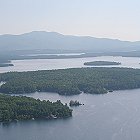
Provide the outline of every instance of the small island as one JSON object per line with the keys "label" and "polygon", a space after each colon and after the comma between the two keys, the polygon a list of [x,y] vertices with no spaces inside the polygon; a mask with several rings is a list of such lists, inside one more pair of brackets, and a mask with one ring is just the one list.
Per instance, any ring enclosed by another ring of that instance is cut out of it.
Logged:
{"label": "small island", "polygon": [[82,104],[78,101],[77,100],[75,101],[71,100],[69,104],[69,106],[72,106],[70,107],[74,106],[85,105],[83,104]]}
{"label": "small island", "polygon": [[91,62],[85,62],[84,65],[91,66],[100,66],[113,65],[121,65],[121,63],[120,62],[116,62],[104,61],[93,61]]}
{"label": "small island", "polygon": [[13,64],[5,63],[0,63],[0,67],[4,67],[15,66]]}
{"label": "small island", "polygon": [[24,96],[12,96],[0,94],[0,122],[6,122],[22,120],[27,120],[44,119],[54,119],[71,117],[72,115],[72,110],[66,105],[68,104],[63,105],[60,100],[58,100],[55,102],[45,101],[47,100],[40,101],[38,98],[37,100],[33,98]]}
{"label": "small island", "polygon": [[10,60],[1,59],[0,62],[0,67],[5,67],[14,66],[11,62]]}

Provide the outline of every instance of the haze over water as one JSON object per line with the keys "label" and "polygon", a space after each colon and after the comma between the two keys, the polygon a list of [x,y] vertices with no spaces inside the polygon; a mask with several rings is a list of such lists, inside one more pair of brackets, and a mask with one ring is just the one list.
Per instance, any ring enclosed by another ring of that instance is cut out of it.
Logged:
{"label": "haze over water", "polygon": [[14,60],[11,62],[15,65],[11,67],[0,67],[0,73],[2,73],[12,71],[20,71],[18,72],[24,71],[28,71],[45,70],[59,69],[72,68],[77,68],[86,67],[88,66],[84,66],[85,61],[86,62],[95,61],[110,61],[121,62],[121,65],[107,66],[105,67],[123,67],[132,68],[136,68],[140,69],[140,58],[136,57],[128,57],[114,56],[116,57],[110,56],[103,56],[99,57],[95,57],[81,58],[61,59],[40,59],[22,60]]}

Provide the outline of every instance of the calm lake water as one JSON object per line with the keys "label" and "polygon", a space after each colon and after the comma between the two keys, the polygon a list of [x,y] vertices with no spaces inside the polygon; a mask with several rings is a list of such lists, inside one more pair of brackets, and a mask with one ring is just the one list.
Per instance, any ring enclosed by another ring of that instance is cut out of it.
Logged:
{"label": "calm lake water", "polygon": [[[67,119],[53,120],[38,120],[13,122],[9,124],[0,124],[0,140],[139,140],[140,138],[140,89],[133,90],[115,91],[112,93],[101,95],[82,94],[78,95],[70,96],[61,96],[56,93],[40,93],[24,94],[27,96],[43,100],[49,100],[53,101],[60,100],[64,103],[69,103],[70,100],[77,100],[86,105],[73,108],[73,117]],[[120,62],[122,63],[121,67],[127,67],[140,68],[139,61],[140,63],[140,58],[120,57],[113,57],[98,57],[88,58],[68,59],[64,59],[28,60],[21,60],[13,61],[14,67],[0,68],[0,72],[13,71],[24,71],[33,70],[52,69],[56,69],[78,67],[84,67],[83,63],[85,62],[97,60],[112,61]]]}
{"label": "calm lake water", "polygon": [[117,56],[119,57],[107,56],[104,56],[100,57],[95,57],[81,58],[63,59],[40,59],[22,60],[14,60],[11,62],[15,65],[11,67],[0,67],[0,73],[2,73],[10,71],[27,71],[44,70],[60,69],[71,68],[75,68],[86,67],[88,66],[84,66],[85,61],[86,62],[95,61],[110,61],[121,62],[122,65],[114,66],[105,66],[108,67],[121,67],[136,68],[140,69],[140,58],[136,57],[125,57]]}
{"label": "calm lake water", "polygon": [[83,94],[72,96],[61,96],[56,93],[40,93],[26,94],[29,96],[37,99],[38,98],[42,100],[48,100],[55,101],[59,99],[64,103],[69,103],[70,100],[77,100],[85,104],[84,106],[74,107],[73,110],[73,117],[68,119],[54,120],[47,121],[43,120],[33,121],[25,121],[14,123],[15,122],[8,124],[0,125],[0,139],[3,140],[93,140],[140,140],[140,134],[139,132],[140,128],[140,89],[135,89],[136,90],[113,91],[115,92],[103,95],[99,95]]}

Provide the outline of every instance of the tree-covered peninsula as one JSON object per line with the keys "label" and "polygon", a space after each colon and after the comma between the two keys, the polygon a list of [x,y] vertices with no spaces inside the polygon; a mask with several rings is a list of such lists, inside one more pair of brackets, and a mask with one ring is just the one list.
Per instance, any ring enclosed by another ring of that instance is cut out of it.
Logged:
{"label": "tree-covered peninsula", "polygon": [[80,94],[81,92],[94,94],[98,94],[107,93],[108,91],[117,90],[129,89],[140,88],[140,70],[138,69],[122,68],[71,68],[73,69],[53,70],[38,71],[26,72],[11,72],[0,74],[0,81],[2,81],[6,82],[0,88],[0,92],[10,94],[19,94],[35,92],[56,92],[62,95],[67,95]]}
{"label": "tree-covered peninsula", "polygon": [[85,62],[84,65],[91,66],[100,66],[113,65],[121,65],[121,63],[120,62],[116,62],[104,61],[93,61],[91,62]]}
{"label": "tree-covered peninsula", "polygon": [[59,100],[55,102],[45,101],[46,100],[42,101],[41,102],[38,98],[37,100],[29,97],[21,96],[14,96],[4,95],[0,94],[0,122],[17,120],[21,120],[36,119],[47,119],[60,118],[64,118],[71,117],[72,115],[72,111],[67,105],[63,105],[60,100]]}

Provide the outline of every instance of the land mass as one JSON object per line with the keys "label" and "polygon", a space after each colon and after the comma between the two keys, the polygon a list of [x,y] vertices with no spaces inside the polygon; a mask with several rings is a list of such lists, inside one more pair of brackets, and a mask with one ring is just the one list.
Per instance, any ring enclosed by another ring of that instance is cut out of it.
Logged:
{"label": "land mass", "polygon": [[73,107],[71,106],[78,106],[83,105],[85,104],[81,104],[79,101],[75,100],[76,101],[71,100],[69,103],[69,106]]}
{"label": "land mass", "polygon": [[[34,59],[53,59],[74,58],[82,58],[86,57],[103,56],[114,56],[135,57],[140,57],[140,41],[135,41],[135,42],[116,40],[118,39],[99,38],[87,36],[79,36],[65,35],[55,32],[38,31],[34,31],[32,32],[19,35],[9,35],[11,34],[0,35],[0,60],[4,59],[5,60],[13,60]],[[54,55],[52,55],[57,53],[84,53],[80,55],[74,55],[68,56],[62,55],[60,56]],[[29,54],[39,54],[41,55],[32,56]],[[43,54],[53,54],[49,56]]]}
{"label": "land mass", "polygon": [[130,51],[135,50],[140,51],[139,46],[140,48],[140,41],[131,42],[129,41],[122,41],[117,39],[99,38],[88,36],[79,36],[69,35],[65,35],[55,32],[38,31],[35,31],[31,32],[18,35],[9,35],[11,34],[0,35],[0,49],[4,51],[15,50],[41,50],[45,49],[64,50],[75,50],[75,51],[79,50],[91,52],[119,52]]}
{"label": "land mass", "polygon": [[39,119],[51,119],[64,118],[71,117],[72,115],[72,111],[67,105],[63,105],[60,100],[56,101],[57,102],[44,101],[46,100],[40,101],[38,98],[37,100],[29,97],[18,96],[14,96],[4,95],[0,94],[0,122],[19,120]]}
{"label": "land mass", "polygon": [[11,64],[11,61],[6,59],[7,58],[4,59],[3,57],[2,59],[0,55],[0,67],[4,67],[13,66],[15,65]]}
{"label": "land mass", "polygon": [[95,94],[101,94],[106,93],[110,91],[117,90],[131,89],[140,88],[140,70],[138,69],[124,68],[71,68],[73,69],[53,70],[36,71],[26,72],[11,72],[0,74],[0,81],[6,82],[5,83],[1,85],[0,90],[1,93],[14,94],[20,94],[36,92],[56,92],[61,95],[69,95],[80,94],[81,92]]}
{"label": "land mass", "polygon": [[0,67],[4,67],[15,66],[13,64],[1,63],[0,62]]}
{"label": "land mass", "polygon": [[91,66],[99,66],[112,65],[121,65],[121,63],[117,62],[103,61],[94,61],[90,62],[85,62],[84,65]]}

